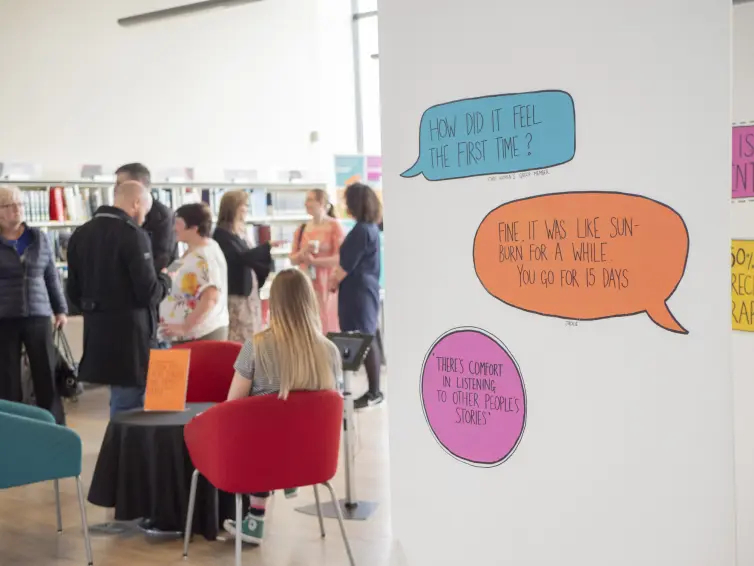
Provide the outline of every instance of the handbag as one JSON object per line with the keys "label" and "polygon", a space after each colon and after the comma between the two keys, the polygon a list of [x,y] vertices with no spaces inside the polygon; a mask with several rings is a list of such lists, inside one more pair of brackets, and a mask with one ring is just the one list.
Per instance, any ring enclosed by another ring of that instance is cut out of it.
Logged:
{"label": "handbag", "polygon": [[54,344],[55,356],[54,375],[56,388],[61,397],[69,399],[76,399],[83,389],[78,379],[78,365],[75,361],[70,346],[62,328],[57,328],[54,332]]}

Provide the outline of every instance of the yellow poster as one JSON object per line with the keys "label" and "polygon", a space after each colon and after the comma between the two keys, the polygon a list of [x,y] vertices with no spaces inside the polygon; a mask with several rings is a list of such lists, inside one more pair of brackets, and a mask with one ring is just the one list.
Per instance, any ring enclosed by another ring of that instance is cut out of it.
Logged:
{"label": "yellow poster", "polygon": [[754,332],[754,240],[732,240],[731,255],[732,329],[741,331]]}

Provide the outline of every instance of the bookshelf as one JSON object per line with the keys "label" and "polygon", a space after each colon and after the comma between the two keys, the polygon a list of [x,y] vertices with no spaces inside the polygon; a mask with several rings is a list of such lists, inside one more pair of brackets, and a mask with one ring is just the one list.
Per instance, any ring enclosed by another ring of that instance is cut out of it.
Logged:
{"label": "bookshelf", "polygon": [[[269,226],[271,240],[292,242],[296,228],[309,219],[304,206],[306,192],[315,188],[326,189],[326,184],[297,182],[287,183],[272,182],[234,183],[167,182],[153,184],[151,191],[154,199],[174,210],[183,205],[194,202],[206,202],[216,219],[222,194],[230,190],[243,190],[249,194],[247,223],[252,230],[259,226]],[[12,184],[22,189],[27,224],[39,228],[48,233],[56,254],[56,261],[62,276],[66,276],[65,250],[68,237],[73,230],[89,220],[99,206],[113,204],[113,183],[96,181],[54,181],[16,181]],[[282,260],[290,254],[290,245],[273,249],[273,255]]]}

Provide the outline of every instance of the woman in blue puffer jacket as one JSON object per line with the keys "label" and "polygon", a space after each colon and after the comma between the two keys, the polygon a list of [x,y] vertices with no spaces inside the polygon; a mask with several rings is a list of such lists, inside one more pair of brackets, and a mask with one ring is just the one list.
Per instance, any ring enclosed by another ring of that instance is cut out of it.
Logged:
{"label": "woman in blue puffer jacket", "polygon": [[64,424],[65,420],[61,399],[55,387],[54,370],[55,357],[52,316],[56,327],[62,327],[66,322],[67,307],[50,242],[44,233],[25,224],[21,190],[15,187],[0,187],[0,400],[21,401],[21,365],[22,345],[28,357],[37,405],[51,412],[59,424]]}

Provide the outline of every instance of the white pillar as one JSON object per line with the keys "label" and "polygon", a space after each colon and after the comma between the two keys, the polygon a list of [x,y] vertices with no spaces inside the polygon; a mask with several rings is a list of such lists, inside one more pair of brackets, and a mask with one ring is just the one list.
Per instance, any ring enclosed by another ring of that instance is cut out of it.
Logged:
{"label": "white pillar", "polygon": [[[730,1],[620,0],[529,1],[473,0],[441,6],[432,0],[381,0],[380,44],[385,206],[388,223],[386,333],[390,355],[390,408],[393,526],[410,566],[472,564],[531,566],[734,566],[735,530],[732,400],[730,369],[729,195],[730,169]],[[565,91],[492,98],[433,108],[450,101],[536,91]],[[519,267],[535,276],[528,285],[519,278]],[[548,195],[581,191],[622,193]],[[590,260],[573,258],[583,247]],[[575,272],[579,286],[568,283]]]}
{"label": "white pillar", "polygon": [[[734,383],[736,428],[735,427],[738,525],[738,558],[741,565],[754,564],[754,465],[754,413],[751,409],[750,399],[754,396],[754,382],[750,359],[754,346],[751,303],[754,298],[751,274],[745,266],[739,266],[732,271],[741,275],[741,285],[736,287],[733,293],[734,321],[740,330],[733,329],[731,365]],[[733,7],[733,108],[734,140],[752,133],[754,124],[754,36],[750,33],[754,22],[754,4],[749,3]],[[731,211],[733,247],[731,251],[740,249],[741,244],[734,240],[754,240],[754,181],[751,177],[752,165],[751,151],[745,143],[740,145],[734,142],[733,161],[741,165],[740,175],[733,178]],[[752,244],[745,244],[749,250]]]}

